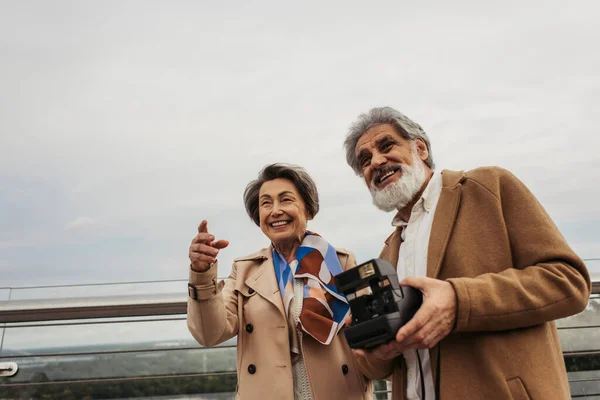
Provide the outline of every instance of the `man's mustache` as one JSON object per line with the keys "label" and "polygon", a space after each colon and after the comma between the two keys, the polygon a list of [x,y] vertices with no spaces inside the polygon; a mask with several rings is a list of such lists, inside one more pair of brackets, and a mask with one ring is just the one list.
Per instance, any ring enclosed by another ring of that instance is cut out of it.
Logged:
{"label": "man's mustache", "polygon": [[403,173],[404,171],[402,164],[395,164],[391,165],[387,164],[376,170],[374,175],[372,179],[372,183],[378,183],[380,178],[391,171],[395,172],[398,170],[402,170]]}

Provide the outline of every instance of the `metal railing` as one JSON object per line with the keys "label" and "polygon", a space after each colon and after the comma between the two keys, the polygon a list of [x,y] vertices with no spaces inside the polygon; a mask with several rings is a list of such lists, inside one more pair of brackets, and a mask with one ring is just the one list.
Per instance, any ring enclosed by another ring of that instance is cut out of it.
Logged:
{"label": "metal railing", "polygon": [[[186,281],[169,281],[182,283],[182,293],[168,294],[103,296],[34,300],[16,300],[0,301],[0,323],[4,325],[0,342],[0,351],[6,332],[17,328],[22,329],[48,327],[129,323],[183,321],[187,310],[187,294],[184,286]],[[68,385],[99,384],[133,382],[161,382],[167,380],[196,380],[214,377],[235,379],[236,371],[211,371],[205,372],[162,374],[152,374],[141,376],[113,377],[92,377],[88,378],[22,382],[0,381],[0,387],[16,389],[51,387],[58,385]],[[72,351],[52,352],[41,354],[0,354],[0,363],[8,361],[19,363],[19,360],[45,360],[69,357],[135,355],[159,354],[176,351],[202,352],[208,350],[199,346],[184,346],[174,347],[167,346],[139,349],[110,349],[99,351]],[[590,377],[578,377],[569,380],[573,384],[579,385],[600,382],[600,375]],[[600,351],[574,351],[565,352],[565,356],[600,356]],[[598,324],[560,327],[559,330],[593,328],[600,328]],[[592,283],[592,297],[597,298],[600,293],[600,280]],[[220,348],[235,352],[235,344],[224,344]],[[374,393],[384,395],[388,392],[380,388]],[[574,394],[573,398],[585,397],[592,394]],[[151,319],[138,319],[141,317],[151,317]]]}
{"label": "metal railing", "polygon": [[[0,301],[0,323],[14,323],[34,321],[69,320],[97,318],[148,316],[186,314],[187,308],[187,293],[183,288],[181,293],[142,295],[100,296],[36,300],[16,300]],[[600,281],[593,281],[591,295],[600,294]]]}
{"label": "metal railing", "polygon": [[0,323],[13,323],[33,321],[67,320],[97,318],[145,316],[185,314],[187,307],[186,299],[187,295],[186,291],[179,294],[130,295],[116,296],[106,296],[82,298],[70,298],[39,300],[13,300],[0,302]]}

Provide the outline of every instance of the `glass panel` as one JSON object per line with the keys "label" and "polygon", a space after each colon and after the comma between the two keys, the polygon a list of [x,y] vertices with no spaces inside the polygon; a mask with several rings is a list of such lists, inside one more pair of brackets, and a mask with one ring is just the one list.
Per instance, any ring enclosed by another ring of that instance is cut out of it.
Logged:
{"label": "glass panel", "polygon": [[75,326],[79,325],[92,324],[117,323],[138,322],[162,320],[185,320],[186,316],[185,314],[174,314],[170,315],[161,315],[139,316],[121,317],[77,319],[55,320],[41,321],[21,322],[17,322],[6,324],[13,328],[44,325],[42,326],[72,325]]}
{"label": "glass panel", "polygon": [[387,400],[388,398],[388,394],[391,394],[390,390],[389,392],[385,381],[379,380],[375,380],[377,381],[373,381],[374,395],[374,399],[377,400]]}
{"label": "glass panel", "polygon": [[7,289],[2,288],[4,289],[0,289],[0,301],[6,301],[10,299],[11,295],[11,290],[6,288]]}
{"label": "glass panel", "polygon": [[[164,348],[201,347],[195,340],[189,332],[185,317],[180,315],[177,320],[158,321],[146,318],[132,319],[128,317],[127,322],[114,323],[120,319],[102,320],[98,323],[81,325],[29,326],[25,324],[10,325],[6,329],[3,347],[0,354],[4,357],[21,354],[34,355],[108,351],[113,350],[134,350]],[[219,346],[235,346],[237,339],[233,338]]]}
{"label": "glass panel", "polygon": [[600,258],[596,258],[594,259],[584,259],[584,261],[588,270],[590,274],[591,280],[596,282],[600,281]]}
{"label": "glass panel", "polygon": [[600,351],[595,353],[571,354],[564,355],[564,359],[567,371],[570,372],[596,371],[596,374],[600,375]]}
{"label": "glass panel", "polygon": [[[4,300],[8,299],[8,294],[11,290],[10,299],[14,300],[49,299],[63,298],[126,295],[144,294],[155,293],[159,294],[174,293],[187,293],[187,280],[166,280],[161,281],[135,282],[121,282],[81,285],[61,285],[9,288],[0,288],[0,300]],[[226,279],[223,276],[219,280]]]}
{"label": "glass panel", "polygon": [[3,327],[5,326],[4,324],[0,324],[0,355],[2,354],[2,350],[5,332],[7,330]]}
{"label": "glass panel", "polygon": [[570,329],[561,329],[559,332],[560,341],[563,352],[586,351],[596,351],[600,350],[600,330],[596,327],[589,328],[582,328],[578,329],[574,328]]}
{"label": "glass panel", "polygon": [[[600,296],[596,295],[592,295],[585,310],[579,314],[556,321],[559,329],[559,334],[561,345],[563,352],[586,351],[600,351]],[[600,365],[595,368],[600,369]]]}
{"label": "glass panel", "polygon": [[39,287],[12,288],[11,300],[48,299],[79,297],[88,297],[141,294],[158,293],[187,293],[187,281],[182,280],[180,281],[144,282],[137,283],[85,285]]}
{"label": "glass panel", "polygon": [[83,399],[143,399],[148,398],[165,400],[172,399],[179,399],[228,400],[233,398],[235,393],[237,380],[235,374],[215,376],[202,376],[114,381],[78,383],[56,383],[6,387],[2,387],[3,398],[18,399],[78,400]]}
{"label": "glass panel", "polygon": [[18,374],[6,380],[5,383],[20,383],[93,379],[139,377],[161,375],[177,375],[201,373],[235,372],[236,368],[236,348],[219,348],[207,349],[180,350],[108,354],[34,357],[9,360],[17,362],[19,369]]}
{"label": "glass panel", "polygon": [[556,321],[557,327],[561,328],[565,327],[582,326],[591,326],[600,327],[600,295],[592,295],[589,300],[588,304],[585,310],[578,314],[565,318]]}
{"label": "glass panel", "polygon": [[600,371],[587,371],[583,372],[574,372],[568,373],[570,389],[573,398],[582,397],[586,399],[591,399],[600,398]]}

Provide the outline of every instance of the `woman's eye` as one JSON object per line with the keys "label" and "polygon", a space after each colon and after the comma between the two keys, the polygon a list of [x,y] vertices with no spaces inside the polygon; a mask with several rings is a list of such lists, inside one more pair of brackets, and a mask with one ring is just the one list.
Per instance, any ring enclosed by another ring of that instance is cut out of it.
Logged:
{"label": "woman's eye", "polygon": [[293,200],[290,198],[286,198],[282,199],[282,202],[290,202]]}

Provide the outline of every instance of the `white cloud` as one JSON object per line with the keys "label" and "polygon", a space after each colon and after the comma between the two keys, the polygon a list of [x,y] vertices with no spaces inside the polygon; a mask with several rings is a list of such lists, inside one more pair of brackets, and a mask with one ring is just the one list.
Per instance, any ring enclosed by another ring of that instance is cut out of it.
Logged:
{"label": "white cloud", "polygon": [[87,217],[78,217],[66,224],[65,229],[67,231],[80,231],[87,230],[97,225],[97,220],[93,218]]}
{"label": "white cloud", "polygon": [[[14,240],[16,241],[1,241],[0,244],[0,249],[6,249],[18,247],[22,246],[26,246],[30,244],[26,241],[20,241]],[[6,265],[7,264],[4,264],[0,263],[0,267],[2,267]]]}

